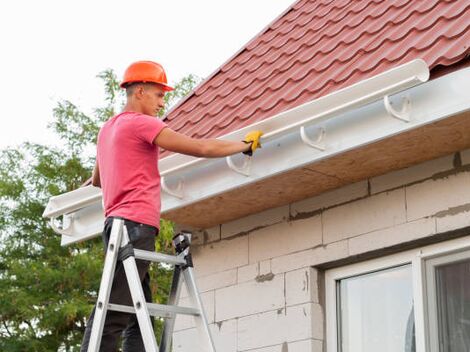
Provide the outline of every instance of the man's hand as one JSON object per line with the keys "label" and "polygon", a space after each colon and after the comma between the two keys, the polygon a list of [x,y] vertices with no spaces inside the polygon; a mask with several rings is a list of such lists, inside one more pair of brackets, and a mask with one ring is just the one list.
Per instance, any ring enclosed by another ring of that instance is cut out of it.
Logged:
{"label": "man's hand", "polygon": [[263,132],[258,130],[254,130],[256,131],[251,131],[245,135],[245,139],[242,141],[247,144],[251,144],[251,146],[250,150],[242,152],[247,155],[252,156],[253,152],[258,148],[261,148],[260,139],[260,138],[263,134]]}

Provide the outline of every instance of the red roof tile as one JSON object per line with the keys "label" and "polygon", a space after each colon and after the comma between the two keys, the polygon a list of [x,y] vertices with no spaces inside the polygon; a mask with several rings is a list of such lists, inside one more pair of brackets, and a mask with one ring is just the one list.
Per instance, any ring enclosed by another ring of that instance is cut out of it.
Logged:
{"label": "red roof tile", "polygon": [[[355,0],[299,0],[211,76],[196,88],[191,95],[167,115],[167,123],[175,130],[193,137],[216,137],[220,136],[322,96],[416,58],[423,58],[431,69],[441,65],[448,66],[464,59],[470,54],[470,0]],[[167,156],[169,152],[163,152],[162,157]]]}

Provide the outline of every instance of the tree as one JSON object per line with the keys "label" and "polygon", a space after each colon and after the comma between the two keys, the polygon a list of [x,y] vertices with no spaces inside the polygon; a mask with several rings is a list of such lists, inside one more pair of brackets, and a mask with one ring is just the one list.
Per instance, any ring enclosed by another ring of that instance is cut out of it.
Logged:
{"label": "tree", "polygon": [[[54,233],[41,216],[49,197],[76,189],[89,179],[94,162],[96,138],[101,124],[114,114],[122,106],[124,98],[113,70],[106,70],[97,76],[104,82],[105,102],[103,107],[97,108],[91,116],[84,114],[76,105],[66,100],[59,102],[53,112],[54,119],[50,126],[64,143],[61,148],[31,143],[25,143],[16,148],[5,148],[0,154],[0,351],[78,351],[87,319],[95,302],[104,258],[101,240],[97,239],[67,247],[60,247],[60,237]],[[171,282],[171,272],[162,265],[151,271],[155,302],[164,303]],[[188,93],[199,80],[196,76],[189,75],[176,84],[175,91],[166,96],[169,106]],[[160,234],[157,241],[157,251],[171,252],[172,223],[162,221]]]}

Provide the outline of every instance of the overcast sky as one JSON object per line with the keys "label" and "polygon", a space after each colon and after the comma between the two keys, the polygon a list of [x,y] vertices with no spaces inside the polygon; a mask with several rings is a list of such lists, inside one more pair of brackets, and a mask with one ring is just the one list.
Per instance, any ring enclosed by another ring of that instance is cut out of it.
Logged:
{"label": "overcast sky", "polygon": [[0,148],[16,145],[26,141],[48,143],[55,140],[46,127],[52,119],[52,110],[58,100],[67,99],[78,105],[83,111],[90,113],[93,108],[101,105],[103,98],[101,81],[95,76],[106,68],[113,68],[120,77],[130,62],[144,59],[157,61],[164,65],[170,82],[175,82],[191,72],[203,78],[209,75],[236,52],[254,36],[292,4],[294,0],[208,0],[184,1],[136,0],[132,1],[116,0],[75,1],[61,0],[17,0],[0,2],[0,22],[1,52],[0,67],[2,112],[0,131]]}

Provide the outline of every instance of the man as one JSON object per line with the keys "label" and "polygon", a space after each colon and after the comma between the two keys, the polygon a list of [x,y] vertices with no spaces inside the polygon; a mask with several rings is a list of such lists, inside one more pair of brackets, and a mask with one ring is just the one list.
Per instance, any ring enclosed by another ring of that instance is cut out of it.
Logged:
{"label": "man", "polygon": [[[259,147],[260,131],[250,132],[242,142],[223,141],[214,139],[194,139],[172,130],[163,122],[155,117],[164,106],[164,97],[166,92],[173,90],[167,83],[166,75],[162,66],[157,63],[149,61],[139,61],[130,65],[125,72],[121,87],[126,89],[127,102],[122,112],[106,122],[99,132],[97,146],[97,157],[92,178],[92,185],[102,188],[106,220],[103,235],[104,244],[106,249],[110,236],[113,217],[124,218],[130,241],[135,248],[151,251],[155,251],[155,237],[158,233],[160,220],[160,177],[158,166],[159,147],[171,151],[199,157],[222,157],[241,152],[249,155]],[[123,352],[145,351],[135,315],[108,310],[100,350],[117,352],[119,337],[123,332]],[[110,302],[128,305],[133,305],[122,263],[118,262],[111,291]],[[137,260],[137,265],[146,300],[151,302],[150,281],[148,271],[148,262]],[[94,310],[88,321],[81,350],[87,352],[94,314]]]}

